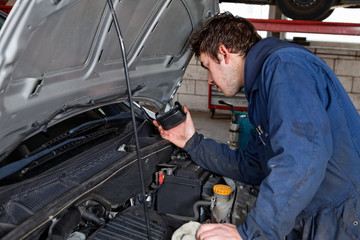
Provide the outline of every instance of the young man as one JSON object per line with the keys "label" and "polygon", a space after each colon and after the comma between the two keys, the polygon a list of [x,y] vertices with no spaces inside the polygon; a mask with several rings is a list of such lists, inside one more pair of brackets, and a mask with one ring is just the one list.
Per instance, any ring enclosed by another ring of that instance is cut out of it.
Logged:
{"label": "young man", "polygon": [[192,36],[192,49],[202,64],[209,72],[209,83],[214,85],[227,96],[234,96],[243,86],[249,103],[248,112],[251,123],[256,129],[256,133],[250,141],[246,150],[231,150],[224,144],[219,144],[210,139],[206,139],[200,134],[196,132],[189,112],[184,108],[187,113],[186,121],[177,127],[166,131],[155,122],[162,137],[185,149],[196,163],[211,171],[249,184],[260,185],[259,195],[255,205],[242,225],[236,226],[229,224],[205,224],[198,230],[197,239],[285,239],[360,239],[360,195],[360,117],[338,79],[326,64],[305,48],[272,38],[261,39],[252,25],[244,19],[225,13],[214,17]]}

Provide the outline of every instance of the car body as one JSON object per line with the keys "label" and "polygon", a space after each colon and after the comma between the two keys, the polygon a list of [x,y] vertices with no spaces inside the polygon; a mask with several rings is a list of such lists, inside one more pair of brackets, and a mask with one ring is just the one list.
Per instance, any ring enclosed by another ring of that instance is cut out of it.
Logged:
{"label": "car body", "polygon": [[[126,59],[134,105],[130,104],[126,82],[125,66],[113,18],[106,1],[92,0],[49,0],[37,1],[25,0],[16,2],[0,32],[0,239],[145,239],[149,228],[153,239],[168,239],[176,228],[189,219],[200,220],[208,215],[207,209],[194,217],[193,207],[195,203],[201,201],[206,189],[211,193],[211,188],[220,178],[195,165],[187,155],[169,142],[162,139],[152,122],[155,111],[163,111],[171,102],[177,89],[181,84],[183,74],[192,55],[188,47],[190,35],[208,19],[219,11],[217,0],[143,0],[113,1],[114,6],[126,49]],[[140,105],[151,106],[152,112]],[[208,197],[205,206],[210,206]],[[135,135],[133,122],[137,130]]]}
{"label": "car body", "polygon": [[281,11],[284,15],[292,19],[297,20],[305,20],[320,21],[325,19],[330,16],[333,11],[335,7],[341,7],[358,8],[360,5],[360,0],[220,0],[220,2],[234,2],[238,3],[259,4],[263,4],[276,5]]}

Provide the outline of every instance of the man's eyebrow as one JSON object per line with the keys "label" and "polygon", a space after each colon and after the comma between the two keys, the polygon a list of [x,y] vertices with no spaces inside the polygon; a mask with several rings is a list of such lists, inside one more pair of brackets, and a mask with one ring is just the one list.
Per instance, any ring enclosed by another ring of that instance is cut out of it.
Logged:
{"label": "man's eyebrow", "polygon": [[204,69],[208,69],[209,68],[205,67],[203,63],[201,61],[201,67],[206,68]]}

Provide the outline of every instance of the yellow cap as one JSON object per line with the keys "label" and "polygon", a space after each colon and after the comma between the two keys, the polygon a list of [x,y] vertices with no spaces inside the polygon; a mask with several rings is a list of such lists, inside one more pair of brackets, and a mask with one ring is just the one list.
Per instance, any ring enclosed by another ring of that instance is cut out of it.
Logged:
{"label": "yellow cap", "polygon": [[213,189],[214,193],[220,195],[227,196],[225,195],[230,195],[232,190],[229,186],[221,184],[218,184],[213,187]]}

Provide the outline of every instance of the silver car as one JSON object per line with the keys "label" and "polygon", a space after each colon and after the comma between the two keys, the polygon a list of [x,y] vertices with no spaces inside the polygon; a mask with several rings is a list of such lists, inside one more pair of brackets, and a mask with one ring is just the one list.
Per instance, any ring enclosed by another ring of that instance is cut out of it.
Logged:
{"label": "silver car", "polygon": [[208,172],[193,163],[187,154],[161,138],[152,123],[156,112],[162,113],[166,108],[170,108],[174,95],[181,84],[183,75],[191,56],[188,37],[209,18],[218,12],[218,2],[214,0],[114,0],[110,1],[102,0],[22,0],[16,2],[0,32],[0,239],[169,239],[176,228],[189,220],[204,221],[211,216],[210,205],[213,185],[225,181],[220,177]]}

